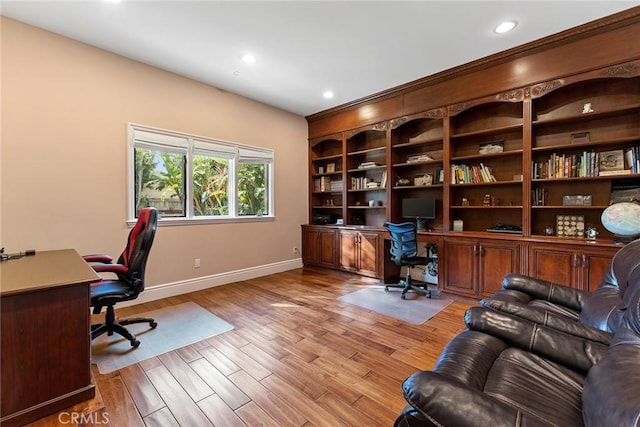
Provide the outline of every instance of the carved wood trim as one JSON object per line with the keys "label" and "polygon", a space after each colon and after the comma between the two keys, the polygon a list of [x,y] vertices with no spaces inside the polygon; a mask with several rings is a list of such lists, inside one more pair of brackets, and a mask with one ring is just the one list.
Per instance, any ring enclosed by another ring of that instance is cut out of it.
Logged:
{"label": "carved wood trim", "polygon": [[313,138],[311,141],[312,146],[314,146],[318,143],[327,140],[332,140],[330,139],[337,140],[342,140],[343,136],[343,132],[339,132],[339,133],[330,134],[325,136]]}
{"label": "carved wood trim", "polygon": [[542,96],[564,85],[564,80],[560,79],[550,81],[531,86],[529,89],[530,92],[529,96],[532,98],[537,98]]}
{"label": "carved wood trim", "polygon": [[512,102],[521,102],[524,98],[524,89],[520,88],[504,92],[496,95],[496,99],[501,101]]}
{"label": "carved wood trim", "polygon": [[451,115],[455,115],[475,105],[471,102],[463,102],[461,103],[455,104],[447,107],[448,114]]}
{"label": "carved wood trim", "polygon": [[603,75],[613,77],[631,77],[640,74],[640,62],[630,62],[628,63],[621,64],[604,69],[601,73]]}

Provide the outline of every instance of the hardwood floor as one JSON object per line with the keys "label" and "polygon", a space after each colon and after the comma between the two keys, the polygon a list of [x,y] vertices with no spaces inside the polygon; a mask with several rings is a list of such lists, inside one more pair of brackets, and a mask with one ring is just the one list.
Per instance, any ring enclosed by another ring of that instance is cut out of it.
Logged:
{"label": "hardwood floor", "polygon": [[406,405],[400,389],[401,382],[415,370],[431,368],[445,344],[464,327],[463,314],[470,305],[468,301],[456,301],[423,325],[413,325],[337,301],[337,297],[374,283],[370,280],[325,270],[300,269],[125,308],[118,310],[118,317],[128,317],[138,313],[189,301],[195,302],[233,325],[234,330],[102,376],[93,365],[97,395],[95,399],[33,423],[34,427],[65,425],[102,426],[260,426],[391,426],[399,413]]}

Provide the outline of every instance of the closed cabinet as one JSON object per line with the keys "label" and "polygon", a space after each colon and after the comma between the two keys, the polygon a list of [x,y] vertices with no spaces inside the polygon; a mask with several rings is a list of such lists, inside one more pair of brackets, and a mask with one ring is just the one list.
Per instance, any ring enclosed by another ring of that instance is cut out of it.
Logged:
{"label": "closed cabinet", "polygon": [[593,292],[599,285],[612,259],[618,248],[578,248],[570,246],[535,244],[530,246],[530,263],[529,274],[534,277],[578,289]]}
{"label": "closed cabinet", "polygon": [[444,253],[440,255],[440,264],[444,269],[444,278],[442,285],[444,291],[471,297],[483,297],[490,296],[501,288],[502,277],[508,272],[520,272],[520,244],[508,241],[477,239],[453,238],[444,238]]}
{"label": "closed cabinet", "polygon": [[373,277],[381,277],[380,247],[382,240],[379,232],[343,229],[338,231],[340,252],[339,263],[340,269],[366,276]]}
{"label": "closed cabinet", "polygon": [[337,264],[336,237],[336,229],[328,227],[316,226],[303,226],[302,245],[303,243],[303,260],[305,264],[322,266],[324,267],[335,268]]}

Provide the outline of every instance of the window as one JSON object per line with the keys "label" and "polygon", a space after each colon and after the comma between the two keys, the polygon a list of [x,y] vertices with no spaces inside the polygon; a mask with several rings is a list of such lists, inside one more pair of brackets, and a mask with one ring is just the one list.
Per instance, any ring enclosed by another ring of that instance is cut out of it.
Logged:
{"label": "window", "polygon": [[221,220],[269,218],[273,216],[273,150],[236,144],[217,140],[135,125],[129,125],[129,134],[131,153],[130,218],[135,219],[140,208],[151,206],[158,208],[162,219],[205,220]]}

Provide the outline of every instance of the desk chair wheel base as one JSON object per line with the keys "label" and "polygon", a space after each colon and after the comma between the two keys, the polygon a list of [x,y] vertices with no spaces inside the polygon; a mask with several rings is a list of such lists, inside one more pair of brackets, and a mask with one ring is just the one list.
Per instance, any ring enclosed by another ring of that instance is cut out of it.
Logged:
{"label": "desk chair wheel base", "polygon": [[153,318],[131,318],[118,321],[115,320],[115,314],[113,306],[108,306],[105,315],[105,323],[91,325],[91,338],[92,340],[105,333],[109,336],[113,336],[114,332],[120,335],[130,341],[131,347],[136,348],[140,345],[140,341],[130,332],[124,327],[127,325],[137,323],[149,323],[150,329],[155,329],[158,324]]}

